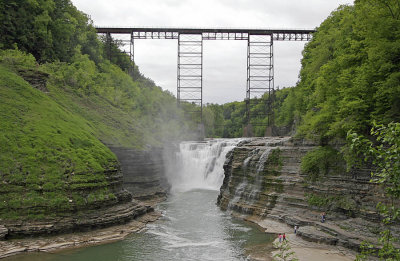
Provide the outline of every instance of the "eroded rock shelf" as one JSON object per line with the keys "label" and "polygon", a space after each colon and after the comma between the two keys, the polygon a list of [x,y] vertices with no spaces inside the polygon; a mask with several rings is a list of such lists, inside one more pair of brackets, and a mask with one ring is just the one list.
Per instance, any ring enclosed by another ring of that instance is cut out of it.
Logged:
{"label": "eroded rock shelf", "polygon": [[[309,181],[300,169],[301,160],[304,155],[316,147],[315,145],[285,137],[280,138],[262,138],[249,140],[241,143],[228,155],[224,166],[225,174],[225,179],[218,198],[218,203],[222,209],[241,215],[258,220],[268,219],[283,222],[292,227],[296,225],[300,227],[298,235],[310,241],[346,247],[358,251],[362,241],[376,242],[380,225],[380,217],[375,208],[377,203],[382,200],[382,192],[378,186],[370,183],[370,170],[365,169],[349,171],[331,171],[318,181]],[[311,195],[318,198],[329,198],[336,204],[330,204],[315,206],[310,200]],[[320,222],[321,212],[327,212],[327,219],[325,223]],[[399,232],[399,227],[394,227],[393,231]],[[344,163],[338,161],[338,165]]]}

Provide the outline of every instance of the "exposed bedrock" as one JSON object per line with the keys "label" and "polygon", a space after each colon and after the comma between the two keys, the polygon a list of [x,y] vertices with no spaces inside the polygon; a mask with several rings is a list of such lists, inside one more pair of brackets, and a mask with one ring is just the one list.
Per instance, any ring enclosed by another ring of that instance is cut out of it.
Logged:
{"label": "exposed bedrock", "polygon": [[[300,226],[299,235],[311,241],[343,246],[357,250],[364,239],[373,242],[379,237],[380,217],[376,209],[377,202],[384,200],[382,192],[378,186],[370,183],[370,169],[354,170],[350,172],[345,171],[344,162],[338,162],[336,167],[323,176],[317,181],[310,181],[300,170],[301,159],[308,152],[312,150],[317,146],[287,138],[260,138],[242,142],[228,154],[224,167],[225,177],[218,199],[218,203],[222,209],[241,214],[250,215],[264,219],[268,218],[281,221],[291,226]],[[327,212],[327,219],[325,223],[321,223],[320,216],[322,212]],[[399,232],[399,227],[394,227],[395,234]]]}
{"label": "exposed bedrock", "polygon": [[110,148],[116,155],[121,165],[123,174],[123,185],[133,196],[136,200],[161,200],[165,199],[169,187],[164,171],[163,148],[153,148],[146,150],[139,150],[126,148],[110,147]]}
{"label": "exposed bedrock", "polygon": [[[76,231],[85,231],[95,228],[106,227],[111,225],[124,223],[136,217],[144,214],[153,210],[153,208],[133,199],[131,194],[123,188],[123,184],[122,173],[118,165],[113,170],[107,170],[103,173],[97,173],[97,175],[105,174],[106,180],[77,183],[64,193],[70,196],[69,204],[62,208],[52,210],[54,213],[39,220],[27,219],[3,220],[1,224],[5,227],[0,227],[0,238],[4,238],[50,234],[59,233],[64,233]],[[28,209],[21,209],[20,212],[32,213],[46,207],[38,205],[34,205]]]}
{"label": "exposed bedrock", "polygon": [[[84,231],[124,223],[148,212],[153,210],[152,203],[165,199],[168,187],[164,172],[162,149],[158,148],[143,150],[112,147],[110,148],[117,156],[119,163],[103,173],[92,173],[91,175],[98,176],[103,175],[105,180],[87,179],[88,174],[81,173],[86,177],[78,184],[70,184],[69,190],[64,192],[71,199],[65,207],[52,211],[55,213],[37,221],[30,219],[21,219],[2,221],[0,228],[0,239],[15,237],[60,233],[66,233],[74,231]],[[28,209],[21,209],[20,212],[32,213],[46,207],[36,205]]]}
{"label": "exposed bedrock", "polygon": [[106,207],[78,212],[74,215],[64,215],[66,216],[47,220],[35,221],[18,221],[5,223],[8,230],[8,236],[14,237],[15,236],[26,236],[41,235],[59,233],[67,233],[77,231],[88,231],[95,228],[107,227],[113,225],[125,223],[135,218],[151,211],[153,211],[153,208],[146,206],[135,201],[128,201],[130,202],[116,204]]}

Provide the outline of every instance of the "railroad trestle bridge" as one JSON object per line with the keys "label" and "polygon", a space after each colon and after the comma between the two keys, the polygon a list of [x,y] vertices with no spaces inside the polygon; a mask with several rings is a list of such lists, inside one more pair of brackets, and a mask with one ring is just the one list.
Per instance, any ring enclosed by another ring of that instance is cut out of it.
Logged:
{"label": "railroad trestle bridge", "polygon": [[198,109],[196,112],[200,114],[200,119],[202,119],[203,100],[203,40],[242,40],[247,41],[247,66],[246,103],[246,115],[247,123],[254,126],[265,124],[257,122],[253,122],[252,119],[261,115],[254,115],[251,111],[254,102],[258,102],[256,98],[266,97],[265,102],[265,116],[268,116],[268,126],[273,125],[273,109],[272,105],[273,101],[274,83],[274,66],[273,41],[307,41],[311,40],[314,30],[302,29],[217,29],[183,28],[156,28],[134,27],[96,27],[97,33],[106,35],[106,39],[111,40],[112,34],[122,34],[130,36],[129,45],[129,56],[134,63],[134,41],[141,39],[167,39],[178,40],[177,87],[177,98],[178,104],[185,102],[196,104]]}

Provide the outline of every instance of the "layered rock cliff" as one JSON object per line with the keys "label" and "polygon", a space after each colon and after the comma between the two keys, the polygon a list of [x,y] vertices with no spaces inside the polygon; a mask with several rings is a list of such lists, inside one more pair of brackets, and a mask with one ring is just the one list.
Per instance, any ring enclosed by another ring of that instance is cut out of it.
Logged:
{"label": "layered rock cliff", "polygon": [[[78,230],[81,231],[123,223],[153,210],[152,207],[144,205],[138,201],[133,199],[131,194],[123,188],[123,176],[118,164],[115,169],[105,171],[105,173],[96,173],[96,175],[105,175],[105,180],[93,180],[89,181],[85,177],[84,181],[70,183],[68,190],[63,192],[69,197],[68,201],[64,206],[53,210],[53,213],[46,216],[40,219],[35,219],[23,218],[3,220],[2,224],[7,231],[2,237],[27,236],[70,232]],[[27,208],[23,206],[15,211],[28,214],[48,212],[45,201],[42,205],[37,205]]]}
{"label": "layered rock cliff", "polygon": [[[40,220],[24,219],[4,220],[0,238],[20,236],[27,236],[87,230],[123,223],[153,210],[149,203],[156,202],[165,199],[168,188],[167,182],[163,170],[163,163],[162,148],[157,148],[142,150],[109,146],[116,155],[119,162],[111,169],[94,175],[105,177],[105,179],[87,179],[88,174],[71,174],[76,181],[69,184],[69,191],[64,192],[70,196],[65,209],[55,209],[53,215]],[[21,213],[30,213],[41,212],[45,205],[41,206],[36,205],[29,209],[15,210]]]}
{"label": "layered rock cliff", "polygon": [[130,192],[135,199],[143,201],[163,200],[166,196],[169,187],[164,172],[163,148],[153,148],[145,150],[141,150],[110,146],[111,150],[115,153],[122,167],[123,175],[123,187]]}
{"label": "layered rock cliff", "polygon": [[[296,225],[300,227],[298,234],[308,240],[343,246],[358,250],[360,245],[363,240],[375,242],[380,228],[380,217],[376,209],[376,204],[383,199],[382,192],[378,186],[370,183],[370,170],[364,169],[346,172],[343,163],[339,161],[323,176],[316,180],[312,180],[300,170],[301,161],[305,154],[317,147],[313,145],[295,141],[289,138],[261,138],[242,142],[228,155],[224,166],[225,174],[225,179],[218,198],[218,203],[222,209],[231,211],[237,214],[248,215],[262,219],[271,219],[278,220],[292,226]],[[324,224],[320,222],[320,216],[322,212],[327,212],[327,220]],[[399,226],[392,230],[399,233]]]}

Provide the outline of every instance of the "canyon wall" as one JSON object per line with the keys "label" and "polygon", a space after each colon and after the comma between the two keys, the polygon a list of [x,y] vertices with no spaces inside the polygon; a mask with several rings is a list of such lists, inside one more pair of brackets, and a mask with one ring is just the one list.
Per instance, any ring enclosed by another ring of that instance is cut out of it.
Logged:
{"label": "canyon wall", "polygon": [[[61,206],[57,209],[53,209],[53,214],[44,217],[40,219],[30,219],[2,220],[2,227],[5,231],[2,235],[2,237],[28,236],[77,231],[86,231],[94,228],[105,227],[112,225],[126,222],[136,217],[153,210],[150,206],[147,206],[132,198],[132,194],[123,188],[123,175],[119,165],[116,165],[113,169],[105,170],[104,173],[95,173],[90,175],[104,175],[106,180],[90,180],[85,177],[81,181],[70,184],[69,188],[65,193],[69,198],[68,205]],[[46,207],[39,205],[35,205],[27,209],[19,210],[29,213],[34,213]],[[84,175],[82,173],[74,175]]]}
{"label": "canyon wall", "polygon": [[141,150],[117,147],[109,147],[116,155],[121,165],[123,174],[123,187],[130,192],[134,199],[145,201],[156,201],[165,200],[169,186],[164,171],[163,148],[150,148],[146,150]]}
{"label": "canyon wall", "polygon": [[[346,172],[344,162],[337,161],[335,166],[331,166],[328,172],[319,178],[314,180],[300,170],[301,160],[306,153],[315,149],[315,145],[306,143],[288,138],[275,138],[254,139],[242,142],[228,154],[224,167],[225,177],[218,199],[218,203],[222,209],[230,211],[234,214],[260,219],[272,219],[280,221],[292,226],[296,225],[300,227],[298,234],[308,240],[330,244],[339,245],[358,250],[360,245],[364,239],[375,243],[380,229],[380,217],[376,209],[377,202],[384,200],[382,190],[376,185],[370,183],[370,169],[359,169]],[[324,224],[320,220],[321,212],[326,212],[328,218]],[[399,232],[399,226],[392,231]]]}
{"label": "canyon wall", "polygon": [[[69,184],[76,188],[66,192],[67,194],[71,195],[69,203],[72,207],[59,212],[53,217],[49,216],[39,221],[31,220],[14,220],[4,221],[1,229],[5,230],[1,237],[9,237],[39,235],[57,233],[64,233],[78,230],[83,231],[95,228],[103,227],[126,222],[136,217],[153,210],[152,205],[166,198],[166,194],[169,188],[164,173],[163,148],[154,148],[146,150],[141,150],[109,146],[112,151],[116,154],[119,162],[113,168],[97,174],[99,175],[104,174],[107,180],[91,180],[90,182],[85,179],[82,180],[82,184]],[[79,203],[74,201],[74,194],[78,195],[84,202]],[[39,206],[32,206],[32,209],[41,207]]]}

